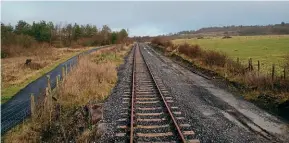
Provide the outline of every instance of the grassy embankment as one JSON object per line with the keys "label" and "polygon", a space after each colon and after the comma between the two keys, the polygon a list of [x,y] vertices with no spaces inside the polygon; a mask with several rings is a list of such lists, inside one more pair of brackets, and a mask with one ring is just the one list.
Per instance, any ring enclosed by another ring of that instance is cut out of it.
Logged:
{"label": "grassy embankment", "polygon": [[[2,71],[1,72],[2,76],[1,91],[1,104],[7,101],[14,95],[23,88],[33,81],[50,71],[56,67],[61,63],[78,54],[82,52],[94,48],[90,47],[88,48],[73,48],[75,49],[69,48],[32,48],[27,50],[19,55],[7,58],[1,59],[1,67]],[[29,65],[25,65],[26,59],[32,59],[32,61]]]}
{"label": "grassy embankment", "polygon": [[[27,119],[24,123],[19,125],[6,133],[2,139],[6,142],[42,142],[40,141],[49,142],[67,142],[71,141],[82,142],[89,142],[96,141],[101,133],[98,123],[100,116],[101,103],[107,98],[111,90],[115,86],[117,79],[117,67],[122,64],[125,56],[130,49],[128,46],[122,47],[117,46],[109,48],[102,49],[88,55],[80,58],[79,64],[69,73],[61,83],[59,88],[54,92],[56,94],[52,96],[57,99],[53,103],[51,110],[47,110],[48,104],[40,107],[33,119]],[[49,115],[50,111],[52,113],[51,118]]]}

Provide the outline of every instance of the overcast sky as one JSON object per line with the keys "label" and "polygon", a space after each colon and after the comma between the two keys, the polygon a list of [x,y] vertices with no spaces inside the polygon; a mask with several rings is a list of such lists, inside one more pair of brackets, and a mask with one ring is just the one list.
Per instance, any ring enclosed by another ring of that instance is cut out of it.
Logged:
{"label": "overcast sky", "polygon": [[34,21],[45,20],[57,23],[72,23],[76,22],[80,24],[93,24],[98,26],[99,28],[105,24],[109,25],[114,31],[122,28],[129,29],[130,36],[137,36],[165,34],[172,32],[176,32],[184,30],[196,30],[203,27],[214,26],[239,25],[261,25],[281,23],[282,21],[289,22],[289,1],[277,2],[266,2],[262,1],[256,2],[250,2],[246,1],[240,2],[207,2],[188,1],[184,2],[136,2],[107,2],[91,1],[86,2],[74,1],[60,2],[56,1],[24,2],[5,2],[1,1],[1,22],[8,23],[15,25],[18,20],[24,20],[30,23]]}

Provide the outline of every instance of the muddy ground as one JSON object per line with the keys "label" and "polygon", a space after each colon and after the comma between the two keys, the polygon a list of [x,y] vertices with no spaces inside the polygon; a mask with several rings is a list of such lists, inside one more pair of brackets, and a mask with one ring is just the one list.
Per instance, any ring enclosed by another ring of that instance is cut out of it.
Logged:
{"label": "muddy ground", "polygon": [[[156,72],[170,92],[185,117],[190,123],[196,134],[196,138],[203,142],[237,142],[241,143],[250,142],[289,142],[288,131],[288,124],[274,116],[259,108],[253,104],[242,99],[238,94],[215,84],[223,84],[214,82],[209,78],[197,73],[197,74],[177,64],[170,59],[153,50],[152,48],[144,44],[140,44],[144,58],[149,59],[149,66]],[[130,92],[130,86],[132,62],[132,51],[127,57],[124,65],[120,66],[118,75],[119,79],[117,84],[104,106],[104,122],[106,126],[101,142],[112,142],[116,140],[115,135],[118,131],[117,127],[118,123],[117,120],[123,117],[121,114],[123,109],[128,108],[127,104],[122,104],[122,95]]]}

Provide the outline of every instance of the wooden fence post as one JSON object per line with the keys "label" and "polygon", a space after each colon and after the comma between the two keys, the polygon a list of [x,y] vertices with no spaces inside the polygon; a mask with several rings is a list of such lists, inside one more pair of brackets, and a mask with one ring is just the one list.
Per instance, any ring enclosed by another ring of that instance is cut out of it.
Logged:
{"label": "wooden fence post", "polygon": [[283,75],[284,73],[283,77],[284,75],[284,80],[286,80],[286,67],[284,67]]}
{"label": "wooden fence post", "polygon": [[237,57],[237,62],[239,65],[239,57]]}
{"label": "wooden fence post", "polygon": [[68,67],[66,63],[65,67],[66,71],[65,69],[65,75],[69,74],[68,73],[68,68],[66,67]]}
{"label": "wooden fence post", "polygon": [[224,67],[225,65],[225,80],[227,77],[227,70],[228,72],[227,67],[227,63],[226,61]]}
{"label": "wooden fence post", "polygon": [[49,89],[47,86],[46,91],[46,97],[47,101],[45,105],[44,105],[46,108],[46,112],[48,109],[49,115],[49,124],[51,125],[52,110],[52,95],[50,91],[49,93]]}
{"label": "wooden fence post", "polygon": [[249,57],[248,64],[248,68],[250,72],[251,70],[250,59]]}
{"label": "wooden fence post", "polygon": [[57,75],[56,78],[56,88],[60,87],[59,86],[60,75]]}
{"label": "wooden fence post", "polygon": [[65,67],[63,65],[62,70],[62,80],[64,80],[65,74],[65,68],[64,70]]}
{"label": "wooden fence post", "polygon": [[31,106],[30,104],[31,108],[30,106],[31,110],[31,114],[32,120],[34,120],[35,114],[35,98],[32,92],[30,96],[30,100]]}
{"label": "wooden fence post", "polygon": [[272,67],[272,82],[274,80],[275,72],[275,64],[273,64]]}
{"label": "wooden fence post", "polygon": [[260,61],[258,59],[258,73],[260,70]]}
{"label": "wooden fence post", "polygon": [[251,57],[250,60],[251,71],[253,71],[253,63],[252,65],[253,62]]}
{"label": "wooden fence post", "polygon": [[50,79],[50,75],[47,75],[47,85],[49,92],[51,92],[51,88]]}

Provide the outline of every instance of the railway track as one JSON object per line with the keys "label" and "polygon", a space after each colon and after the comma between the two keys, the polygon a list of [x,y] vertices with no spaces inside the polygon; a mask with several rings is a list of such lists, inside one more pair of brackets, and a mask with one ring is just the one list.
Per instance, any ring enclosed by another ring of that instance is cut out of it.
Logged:
{"label": "railway track", "polygon": [[146,60],[144,58],[140,49],[139,44],[135,44],[133,58],[131,89],[125,92],[123,99],[123,103],[128,105],[126,109],[123,109],[123,117],[125,117],[118,120],[119,122],[117,127],[119,131],[116,135],[117,137],[116,142],[131,142],[129,143],[138,142],[189,142],[196,143],[200,141],[195,139],[194,140],[195,136],[191,126],[186,121],[184,117],[175,104],[172,97],[166,89],[161,80],[158,76],[154,74]]}

